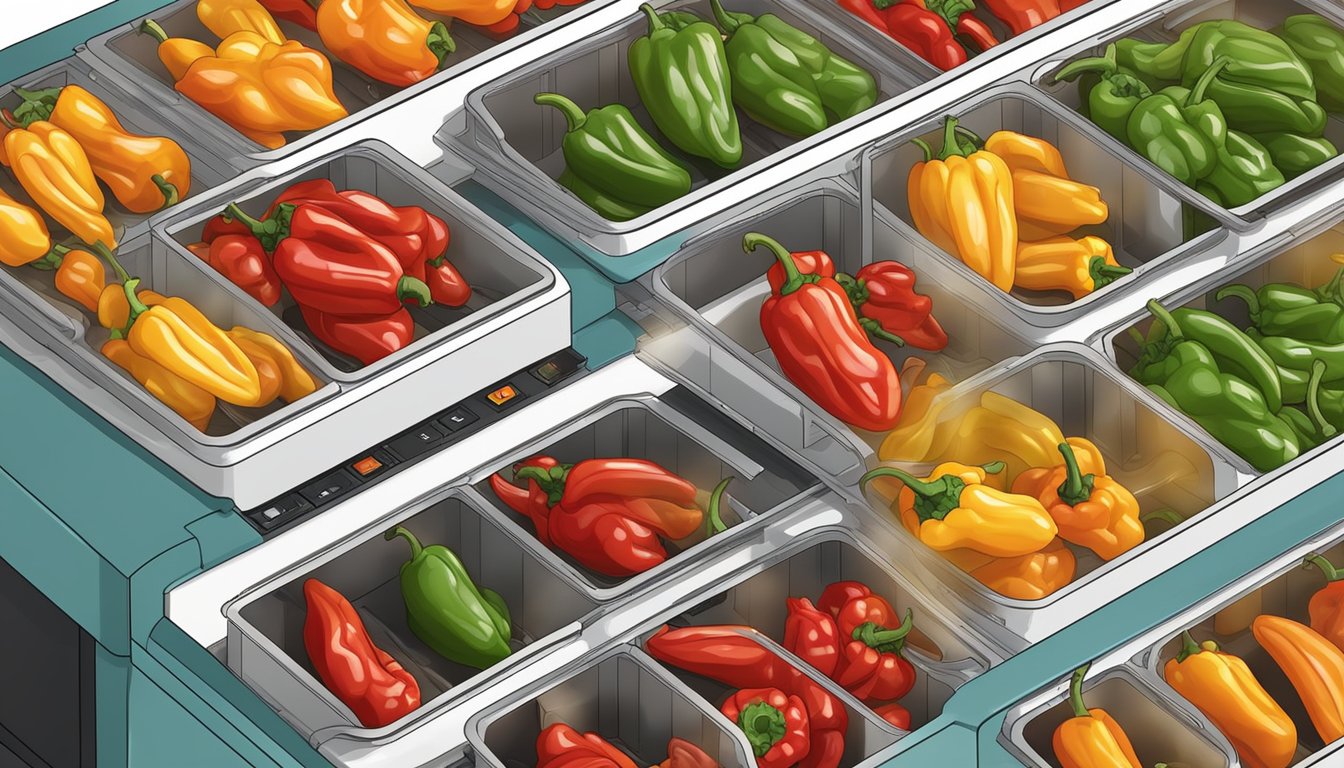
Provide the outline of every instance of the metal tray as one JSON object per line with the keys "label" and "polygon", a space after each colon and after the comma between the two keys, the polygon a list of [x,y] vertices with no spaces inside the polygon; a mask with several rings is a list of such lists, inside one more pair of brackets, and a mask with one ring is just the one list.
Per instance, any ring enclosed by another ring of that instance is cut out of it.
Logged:
{"label": "metal tray", "polygon": [[[1280,25],[1290,14],[1317,13],[1344,27],[1344,16],[1337,4],[1309,0],[1178,0],[1160,4],[1152,12],[1138,17],[1102,35],[1069,47],[1037,68],[1031,77],[1036,86],[1073,110],[1078,110],[1081,100],[1077,83],[1055,82],[1054,75],[1064,63],[1084,57],[1102,55],[1107,44],[1123,37],[1132,37],[1153,42],[1175,42],[1182,30],[1199,22],[1217,19],[1234,19],[1267,30]],[[1183,195],[1197,200],[1206,211],[1228,226],[1244,231],[1269,212],[1290,206],[1304,194],[1315,190],[1323,180],[1335,177],[1344,166],[1344,159],[1336,158],[1242,206],[1234,208],[1224,208],[1200,194]],[[1150,169],[1157,170],[1149,161],[1104,131],[1096,130],[1097,138],[1112,152],[1125,158],[1127,162],[1141,164]],[[1324,135],[1338,148],[1344,148],[1344,114],[1331,113]]]}
{"label": "metal tray", "polygon": [[546,33],[538,27],[552,27],[568,11],[570,17],[558,23],[566,23],[618,2],[614,0],[589,0],[581,6],[559,6],[548,13],[523,16],[519,33],[502,43],[467,25],[452,25],[449,31],[458,47],[443,70],[413,86],[400,88],[372,79],[328,53],[316,33],[289,21],[277,20],[286,36],[324,53],[333,67],[335,93],[351,116],[313,132],[289,132],[287,145],[274,150],[266,150],[175,90],[173,81],[157,57],[157,46],[153,39],[137,31],[144,18],[154,18],[170,36],[181,36],[217,45],[218,39],[201,24],[195,12],[196,0],[179,1],[91,39],[82,54],[96,70],[118,81],[125,89],[151,101],[183,123],[196,126],[219,154],[239,169],[253,167],[319,142],[360,119],[389,108],[463,74],[496,57],[531,42]]}
{"label": "metal tray", "polygon": [[[497,514],[510,520],[517,535],[557,569],[565,571],[595,601],[608,602],[664,578],[673,569],[682,570],[708,551],[719,550],[755,530],[776,511],[791,508],[821,486],[799,466],[745,430],[689,399],[678,405],[654,398],[624,398],[603,405],[570,422],[561,432],[540,435],[471,475],[471,483]],[[700,488],[699,507],[705,510],[709,491],[725,478],[735,478],[727,487],[720,510],[728,531],[707,538],[702,530],[678,542],[665,541],[669,560],[641,574],[626,578],[607,577],[584,567],[567,554],[547,547],[536,537],[533,523],[498,500],[488,481],[495,472],[511,480],[514,463],[544,453],[565,464],[602,456],[650,460]]]}
{"label": "metal tray", "polygon": [[[743,143],[743,160],[739,168],[728,172],[708,162],[684,158],[692,169],[693,192],[629,223],[607,221],[553,180],[565,169],[560,143],[567,129],[564,119],[556,110],[536,105],[532,99],[537,92],[552,91],[565,94],[586,110],[618,102],[627,106],[650,134],[659,135],[639,98],[629,74],[626,52],[631,42],[647,33],[648,23],[643,13],[636,12],[598,36],[541,57],[508,76],[468,94],[466,106],[466,126],[459,133],[451,122],[435,138],[482,169],[482,179],[501,197],[565,239],[583,242],[610,256],[624,256],[635,250],[628,235],[725,187],[749,168],[760,168],[762,162],[778,163],[776,153],[802,142],[770,130],[739,113]],[[755,14],[772,13],[812,34],[839,54],[868,69],[878,83],[879,100],[895,97],[914,83],[913,78],[897,66],[852,48],[847,38],[812,20],[800,0],[733,0],[730,10]],[[653,3],[661,10],[688,10],[707,15],[708,4],[700,0]],[[835,127],[805,141],[815,144],[819,137],[835,132]]]}
{"label": "metal tray", "polygon": [[[227,666],[306,736],[334,728],[369,739],[395,733],[452,703],[577,632],[576,624],[598,606],[566,573],[537,556],[489,504],[470,489],[450,489],[413,504],[385,528],[367,532],[277,575],[245,593],[225,609],[228,617]],[[409,629],[400,585],[399,568],[410,559],[404,540],[386,541],[382,533],[398,525],[407,527],[425,546],[444,545],[459,556],[475,584],[497,591],[509,607],[513,625],[512,656],[484,671],[461,666],[438,655]],[[420,685],[422,706],[396,722],[379,729],[365,729],[347,706],[329,692],[316,676],[304,646],[305,602],[302,583],[313,577],[342,593],[355,606],[376,644],[403,664]]]}
{"label": "metal tray", "polygon": [[1099,235],[1112,245],[1117,261],[1135,272],[1076,301],[1065,292],[1000,291],[953,256],[932,245],[916,231],[909,209],[906,180],[912,167],[924,159],[922,151],[910,141],[920,137],[937,149],[942,143],[942,115],[874,144],[863,155],[862,191],[865,205],[873,206],[874,253],[881,253],[877,225],[885,221],[903,236],[921,242],[968,282],[976,286],[989,314],[1022,319],[1038,335],[1075,320],[1118,297],[1132,293],[1170,267],[1197,256],[1227,236],[1222,228],[1195,234],[1187,232],[1187,215],[1175,180],[1149,177],[1135,160],[1100,140],[1105,135],[1087,120],[1060,107],[1023,84],[1011,82],[978,94],[945,110],[984,139],[997,130],[1011,130],[1050,141],[1059,149],[1072,178],[1099,188],[1111,214],[1105,224],[1079,229],[1079,233]]}

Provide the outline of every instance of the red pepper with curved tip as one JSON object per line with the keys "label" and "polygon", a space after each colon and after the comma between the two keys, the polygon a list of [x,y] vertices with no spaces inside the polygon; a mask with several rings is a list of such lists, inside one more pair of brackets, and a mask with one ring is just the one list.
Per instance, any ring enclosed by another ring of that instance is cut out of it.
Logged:
{"label": "red pepper with curved tip", "polygon": [[909,0],[867,0],[882,17],[888,35],[937,68],[946,71],[966,63],[968,59],[965,49],[954,37],[952,29],[944,18],[937,13]]}
{"label": "red pepper with curved tip", "polygon": [[581,733],[565,723],[555,723],[543,730],[537,737],[536,748],[538,759],[537,768],[636,768],[635,764],[627,755],[596,733]]}
{"label": "red pepper with curved tip", "polygon": [[1087,1],[1077,0],[1065,8],[1065,3],[1058,0],[981,0],[984,7],[998,19],[1008,26],[1013,36],[1020,35]]}
{"label": "red pepper with curved tip", "polygon": [[316,12],[309,0],[259,0],[260,4],[275,18],[292,22],[312,31],[317,31]]}
{"label": "red pepper with curved tip", "polygon": [[828,413],[852,426],[871,431],[886,431],[894,427],[901,413],[900,380],[892,361],[869,341],[855,314],[847,293],[834,278],[802,274],[795,259],[800,257],[822,263],[817,251],[791,254],[775,240],[757,233],[748,233],[742,243],[747,253],[762,245],[772,251],[786,278],[763,304],[760,313],[762,331],[785,376]]}
{"label": "red pepper with curved tip", "polygon": [[788,598],[786,602],[788,613],[786,620],[784,647],[828,677],[832,677],[840,657],[840,636],[835,619],[830,614],[820,610],[807,598]]}
{"label": "red pepper with curved tip", "polygon": [[270,307],[278,303],[281,296],[280,280],[260,242],[250,234],[242,235],[230,234],[214,238],[210,243],[206,260],[207,264],[265,306]]}
{"label": "red pepper with curved tip", "polygon": [[[584,460],[572,465],[561,464],[549,456],[538,456],[516,465],[512,482],[497,474],[490,477],[491,486],[502,501],[531,520],[543,542],[570,555],[582,565],[607,576],[622,577],[642,573],[664,562],[668,556],[659,536],[679,541],[699,529],[705,517],[695,503],[697,489],[693,484],[654,463],[645,460],[622,458]],[[727,481],[723,481],[711,499],[711,515],[717,512],[717,505]]]}
{"label": "red pepper with curved tip", "polygon": [[310,331],[322,342],[337,351],[354,357],[365,365],[369,365],[409,345],[414,340],[414,320],[404,308],[384,317],[346,317],[341,315],[325,313],[300,304],[302,316]]}
{"label": "red pepper with curved tip", "polygon": [[805,758],[810,750],[810,730],[807,712],[802,701],[796,696],[791,696],[776,688],[745,688],[734,693],[720,707],[721,713],[743,731],[752,747],[758,768],[790,768]]}
{"label": "red pepper with curved tip", "polygon": [[365,727],[374,728],[389,725],[420,706],[420,692],[416,679],[392,657],[374,644],[357,612],[343,595],[316,579],[308,579],[303,587],[307,610],[303,634],[305,649],[320,680],[333,694],[350,708]]}

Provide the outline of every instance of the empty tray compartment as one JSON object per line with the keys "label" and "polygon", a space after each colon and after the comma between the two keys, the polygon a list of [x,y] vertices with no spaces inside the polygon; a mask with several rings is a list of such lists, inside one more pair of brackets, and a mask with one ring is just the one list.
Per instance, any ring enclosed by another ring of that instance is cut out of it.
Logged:
{"label": "empty tray compartment", "polygon": [[[211,199],[167,223],[164,230],[183,258],[195,259],[185,247],[200,240],[204,224],[234,201],[251,216],[262,217],[278,195],[297,182],[328,178],[338,190],[355,189],[373,194],[394,206],[418,206],[446,221],[451,235],[446,257],[473,289],[468,304],[456,308],[434,303],[424,309],[413,304],[406,305],[415,323],[414,340],[408,346],[368,366],[325,345],[308,330],[298,306],[285,290],[280,301],[269,310],[321,356],[331,378],[346,381],[363,379],[402,361],[518,309],[529,299],[547,290],[551,281],[535,254],[503,227],[446,186],[380,142],[367,141],[342,149],[278,179],[267,179]],[[257,303],[231,283],[228,287],[244,301]],[[216,273],[216,277],[227,284],[226,278]],[[214,271],[197,260],[206,271]]]}
{"label": "empty tray compartment", "polygon": [[[561,630],[590,614],[597,604],[548,563],[536,557],[494,513],[467,489],[440,493],[426,506],[383,529],[363,533],[362,538],[320,555],[318,564],[304,563],[243,595],[226,609],[229,620],[227,654],[229,667],[307,735],[325,727],[362,728],[348,708],[326,689],[316,676],[305,649],[303,634],[307,608],[302,586],[309,578],[317,579],[344,595],[355,607],[375,643],[399,661],[416,679],[421,689],[421,708],[386,728],[395,731],[427,711],[441,707],[465,691],[479,688],[498,674],[561,639]],[[477,587],[495,590],[508,606],[512,623],[511,656],[484,671],[454,663],[436,653],[409,629],[399,570],[410,558],[410,548],[404,539],[386,540],[383,533],[399,524],[414,534],[423,546],[442,545],[457,554]]]}
{"label": "empty tray compartment", "polygon": [[681,541],[662,540],[669,559],[651,569],[623,579],[603,575],[584,566],[559,548],[545,548],[529,518],[510,509],[492,490],[488,473],[476,478],[475,488],[521,528],[536,548],[587,586],[591,595],[604,600],[623,594],[675,567],[683,566],[733,537],[756,521],[792,504],[819,487],[819,482],[802,468],[757,437],[682,390],[674,389],[661,398],[625,399],[609,402],[575,421],[559,434],[548,435],[487,466],[512,483],[515,464],[538,454],[552,457],[564,465],[592,459],[621,458],[648,460],[697,486],[697,507],[706,511],[710,491],[726,478],[731,478],[719,508],[728,530],[706,539],[706,525]]}
{"label": "empty tray compartment", "polygon": [[825,587],[839,581],[859,581],[895,608],[898,622],[908,608],[913,611],[914,623],[902,654],[917,668],[917,680],[911,692],[898,701],[910,712],[912,731],[936,719],[957,687],[990,667],[989,657],[966,642],[963,628],[950,622],[942,609],[933,607],[883,562],[887,559],[846,531],[832,530],[813,536],[764,563],[762,569],[728,589],[683,612],[673,623],[680,625],[742,624],[753,628],[780,644],[784,643],[788,598],[806,598],[817,604]]}
{"label": "empty tray compartment", "polygon": [[[1209,246],[1226,234],[1225,230],[1193,231],[1190,213],[1172,190],[1176,183],[1162,184],[1135,169],[1132,159],[1103,140],[1105,136],[1085,119],[1039,97],[1028,86],[1000,86],[946,111],[983,139],[1002,129],[1049,141],[1060,151],[1071,179],[1099,188],[1110,213],[1105,224],[1079,228],[1070,236],[1095,235],[1109,242],[1119,263],[1135,271],[1077,301],[1067,292],[1042,292],[1017,289],[1007,295],[949,254],[929,245],[997,303],[1039,325],[1052,326],[1077,318],[1093,303],[1125,291],[1146,275]],[[936,150],[943,144],[942,116],[894,139],[879,143],[867,152],[865,185],[871,190],[877,221],[895,215],[894,227],[904,235],[928,243],[916,230],[909,206],[907,180],[913,166],[924,161],[923,151],[910,140],[920,138]]]}
{"label": "empty tray compartment", "polygon": [[540,733],[551,725],[566,724],[582,733],[594,732],[630,757],[638,765],[658,765],[668,757],[668,740],[677,737],[698,746],[722,768],[752,768],[755,764],[744,738],[727,720],[638,649],[624,644],[604,653],[578,671],[562,670],[563,680],[547,682],[545,690],[520,703],[512,703],[479,719],[474,729],[468,725],[468,738],[476,747],[478,768],[532,768],[540,763],[535,747]]}

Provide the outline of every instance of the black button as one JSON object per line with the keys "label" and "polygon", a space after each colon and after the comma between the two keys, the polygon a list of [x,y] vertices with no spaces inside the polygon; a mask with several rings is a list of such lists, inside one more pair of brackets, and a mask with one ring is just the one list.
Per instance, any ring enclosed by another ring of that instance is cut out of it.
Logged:
{"label": "black button", "polygon": [[388,445],[401,459],[408,460],[428,451],[432,446],[444,438],[444,433],[432,424],[426,424],[391,441]]}
{"label": "black button", "polygon": [[271,504],[258,510],[254,510],[250,515],[258,524],[268,529],[313,508],[312,504],[297,493],[292,493],[286,496],[276,500]]}
{"label": "black button", "polygon": [[529,370],[532,376],[547,386],[552,386],[576,372],[584,360],[571,350],[566,350],[551,357]]}
{"label": "black button", "polygon": [[357,485],[359,481],[353,476],[342,470],[337,470],[301,488],[298,493],[315,506],[319,506],[334,499]]}
{"label": "black button", "polygon": [[469,409],[465,407],[457,407],[439,419],[438,423],[450,431],[453,432],[460,430],[477,421],[479,417]]}

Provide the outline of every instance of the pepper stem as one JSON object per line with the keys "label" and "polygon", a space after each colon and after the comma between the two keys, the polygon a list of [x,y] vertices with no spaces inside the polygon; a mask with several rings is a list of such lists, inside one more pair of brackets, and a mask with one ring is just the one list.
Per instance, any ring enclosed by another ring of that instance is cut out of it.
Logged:
{"label": "pepper stem", "polygon": [[413,560],[419,557],[422,553],[423,547],[414,534],[402,526],[398,526],[393,529],[385,532],[385,540],[391,541],[398,537],[404,538],[409,544],[411,548],[411,559]]}
{"label": "pepper stem", "polygon": [[1073,672],[1069,689],[1069,701],[1075,717],[1080,718],[1090,718],[1091,716],[1084,702],[1082,689],[1085,678],[1090,666],[1090,662],[1080,667]]}
{"label": "pepper stem", "polygon": [[[24,99],[24,103],[17,108],[16,119],[20,119],[21,126],[26,127],[39,120],[49,120],[59,100],[62,88],[58,87],[38,90],[31,90],[16,87],[13,92]],[[23,114],[22,119],[18,118],[18,114]]]}
{"label": "pepper stem", "polygon": [[1337,431],[1334,427],[1324,416],[1320,409],[1319,398],[1321,383],[1327,366],[1325,362],[1319,358],[1313,361],[1312,371],[1308,386],[1306,404],[1308,413],[1320,434],[1327,438],[1333,437]]}
{"label": "pepper stem", "polygon": [[540,105],[555,107],[563,113],[567,121],[569,132],[573,132],[582,128],[586,122],[587,117],[583,110],[572,100],[560,93],[539,93],[534,96],[534,102]]}
{"label": "pepper stem", "polygon": [[1104,78],[1114,74],[1117,70],[1117,53],[1116,46],[1113,42],[1107,46],[1103,56],[1080,59],[1067,65],[1058,71],[1053,77],[1056,82],[1062,80],[1071,82],[1081,75],[1092,72],[1098,72]]}
{"label": "pepper stem", "polygon": [[1213,80],[1231,61],[1228,56],[1219,56],[1195,83],[1185,103],[1185,107],[1191,107],[1205,100],[1204,93]]}
{"label": "pepper stem", "polygon": [[903,347],[906,343],[904,339],[883,329],[877,321],[870,318],[859,318],[858,323],[869,335],[888,342],[899,347]]}
{"label": "pepper stem", "polygon": [[724,8],[719,0],[710,0],[711,10],[719,26],[730,36],[739,29],[742,23],[733,18]]}
{"label": "pepper stem", "polygon": [[953,156],[968,156],[962,150],[957,140],[957,132],[958,120],[953,116],[949,115],[945,117],[943,140],[943,147],[937,158],[944,161]]}
{"label": "pepper stem", "polygon": [[438,60],[438,69],[442,69],[446,65],[448,56],[456,51],[456,44],[447,27],[443,22],[436,21],[431,26],[425,41],[426,47]]}
{"label": "pepper stem", "polygon": [[758,758],[764,757],[787,733],[786,718],[781,711],[763,701],[759,701],[751,703],[739,713],[737,724],[747,738],[752,747],[754,755]]}
{"label": "pepper stem", "polygon": [[789,251],[777,241],[763,234],[752,232],[745,235],[743,241],[744,252],[750,253],[760,246],[764,246],[772,252],[780,264],[786,275],[786,280],[779,290],[779,296],[788,295],[800,289],[804,283],[804,279]]}
{"label": "pepper stem", "polygon": [[1092,494],[1095,478],[1094,474],[1082,475],[1072,446],[1065,442],[1056,446],[1063,457],[1066,470],[1065,481],[1058,487],[1057,492],[1061,500],[1071,506],[1075,506],[1088,500]]}
{"label": "pepper stem", "polygon": [[1150,300],[1146,305],[1147,308],[1157,321],[1161,322],[1166,329],[1167,337],[1180,340],[1184,338],[1179,326],[1169,311],[1156,300]]}
{"label": "pepper stem", "polygon": [[1340,298],[1340,290],[1341,282],[1344,282],[1344,267],[1341,267],[1330,281],[1316,289],[1316,294],[1323,300],[1328,300],[1339,304]]}
{"label": "pepper stem", "polygon": [[167,41],[169,37],[166,32],[157,22],[149,18],[145,18],[141,23],[138,29],[139,33],[148,35],[154,38],[157,43],[161,44]]}
{"label": "pepper stem", "polygon": [[924,152],[924,163],[930,162],[934,159],[935,155],[931,147],[927,142],[920,138],[914,138],[910,141]]}
{"label": "pepper stem", "polygon": [[1167,508],[1143,513],[1140,517],[1140,521],[1144,523],[1157,520],[1163,520],[1173,525],[1178,525],[1186,521],[1185,519],[1172,509]]}
{"label": "pepper stem", "polygon": [[721,501],[727,486],[735,478],[729,477],[723,479],[712,492],[707,507],[708,522],[707,527],[707,535],[712,536],[728,529],[722,519],[720,512]]}
{"label": "pepper stem", "polygon": [[122,287],[128,302],[129,310],[127,323],[121,330],[121,336],[126,337],[140,315],[149,309],[138,297],[137,289],[141,281],[139,277],[123,281]]}
{"label": "pepper stem", "polygon": [[558,465],[549,469],[535,466],[524,467],[515,471],[515,480],[527,481],[532,479],[548,496],[548,503],[551,508],[560,502],[565,488],[565,480],[572,465]]}
{"label": "pepper stem", "polygon": [[645,14],[649,22],[649,33],[652,34],[665,28],[665,25],[661,18],[654,8],[649,3],[645,3],[640,6],[640,10]]}
{"label": "pepper stem", "polygon": [[1215,294],[1215,300],[1222,301],[1229,296],[1239,298],[1246,303],[1250,314],[1253,319],[1261,315],[1261,306],[1257,295],[1250,287],[1243,284],[1232,284],[1220,288]]}
{"label": "pepper stem", "polygon": [[404,275],[397,283],[397,296],[402,301],[415,300],[421,308],[426,307],[433,303],[430,290],[426,283],[410,275]]}
{"label": "pepper stem", "polygon": [[169,207],[176,204],[180,201],[180,193],[176,186],[170,183],[160,174],[155,174],[151,176],[151,180],[159,189],[163,195],[165,200],[163,207]]}
{"label": "pepper stem", "polygon": [[1177,663],[1182,663],[1191,656],[1201,652],[1203,649],[1200,644],[1195,642],[1189,630],[1182,632],[1182,648],[1176,658]]}
{"label": "pepper stem", "polygon": [[51,249],[39,259],[29,263],[27,266],[44,271],[51,271],[59,268],[63,262],[63,257],[72,249],[62,244],[57,243],[52,245]]}
{"label": "pepper stem", "polygon": [[[916,496],[914,507],[921,522],[931,519],[941,520],[958,505],[961,493],[967,483],[954,475],[944,475],[935,480],[929,481],[919,479],[905,471],[892,467],[878,467],[863,475],[858,482],[861,490],[876,477],[894,477],[902,481]],[[984,465],[982,469],[988,474],[996,474],[1004,469],[1004,462],[999,461]]]}
{"label": "pepper stem", "polygon": [[1108,264],[1104,256],[1097,256],[1092,259],[1089,265],[1089,273],[1093,281],[1094,291],[1102,288],[1119,279],[1132,273],[1132,269],[1118,265]]}
{"label": "pepper stem", "polygon": [[1304,558],[1303,564],[1305,568],[1313,565],[1320,569],[1328,582],[1334,582],[1344,580],[1344,570],[1338,569],[1328,560],[1322,555],[1313,553]]}
{"label": "pepper stem", "polygon": [[273,252],[281,240],[288,236],[289,224],[296,206],[292,203],[282,203],[276,206],[272,214],[264,220],[258,220],[248,215],[235,203],[229,203],[221,215],[228,221],[236,220],[249,228],[254,236],[261,242],[264,250],[268,253]]}
{"label": "pepper stem", "polygon": [[881,653],[899,653],[903,650],[906,638],[913,628],[913,612],[908,608],[899,627],[889,629],[881,627],[873,622],[866,622],[856,627],[851,634],[852,639],[862,642],[869,647]]}

